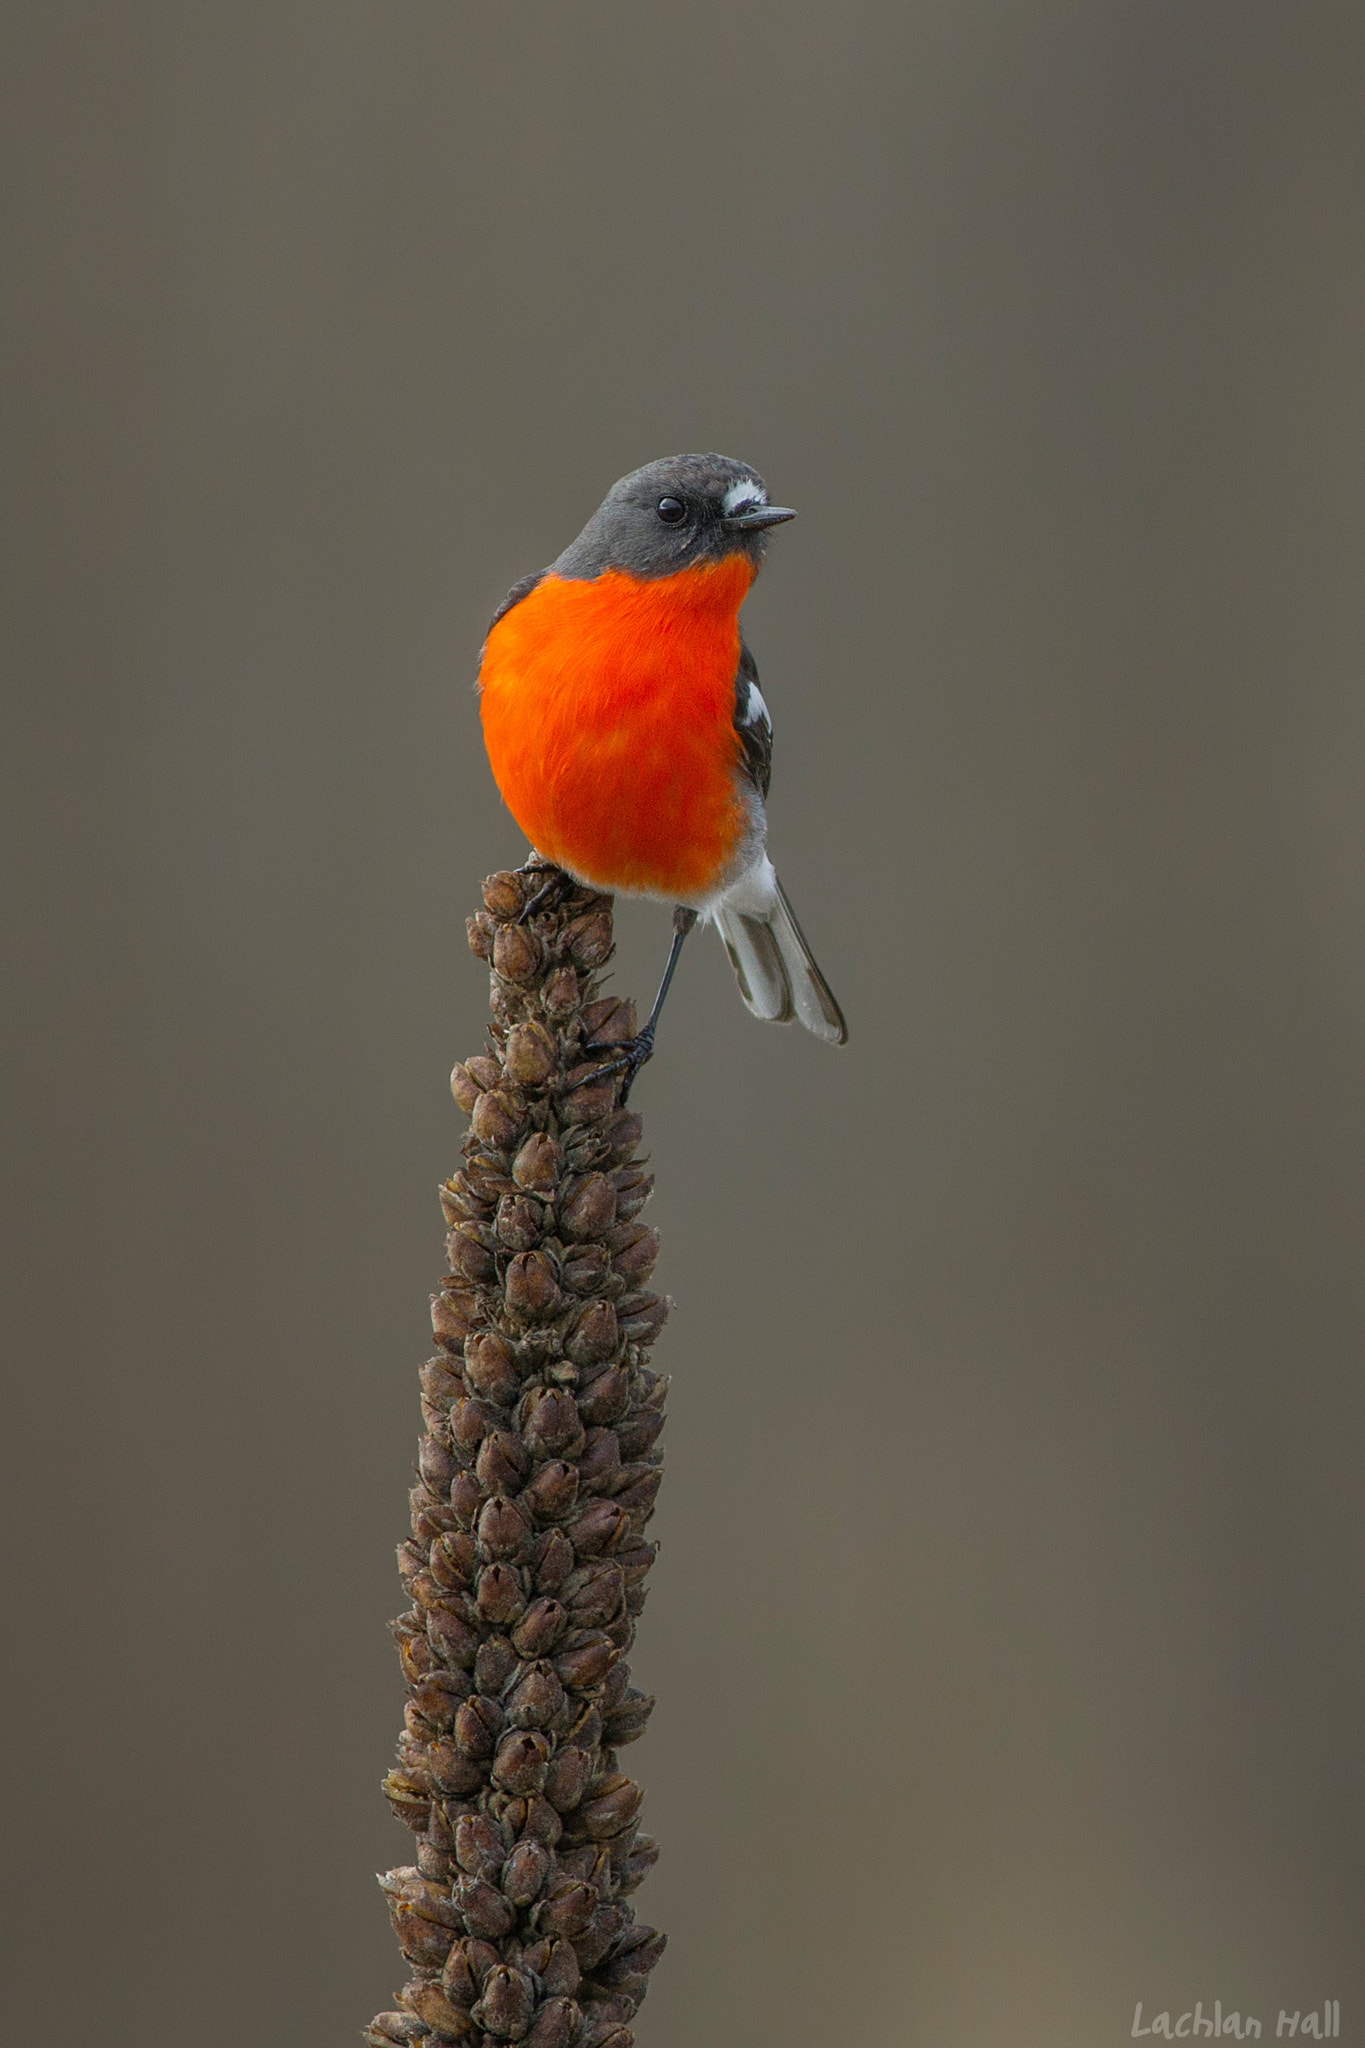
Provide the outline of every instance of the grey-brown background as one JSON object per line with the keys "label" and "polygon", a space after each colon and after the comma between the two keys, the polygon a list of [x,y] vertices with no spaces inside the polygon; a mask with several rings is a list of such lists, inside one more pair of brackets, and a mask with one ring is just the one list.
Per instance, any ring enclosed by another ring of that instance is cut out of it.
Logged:
{"label": "grey-brown background", "polygon": [[[485,770],[469,686],[484,619],[508,582],[558,551],[619,471],[683,447],[742,454],[799,508],[746,615],[778,727],[774,847],[854,1028],[845,1055],[747,1018],[713,938],[695,940],[640,1099],[659,1176],[673,1393],[658,1570],[637,1664],[661,1705],[637,1758],[664,1859],[638,1904],[672,1936],[640,2028],[644,2048],[763,2043],[1101,2048],[1158,2008],[1342,2005],[1344,2039],[1362,2040],[1362,1125],[1365,1108],[1364,21],[1357,1],[659,5],[428,0],[11,0],[5,9],[10,439],[6,461],[11,1049],[8,1580],[6,2039],[214,2047],[347,2041],[402,1979],[373,1873],[406,1849],[377,1792],[400,1718],[389,1617],[440,1236],[433,1184],[457,1158],[447,1067],[480,1045],[486,986],[460,935],[480,875],[521,855]],[[648,993],[666,935],[660,910],[627,910],[619,986]]]}

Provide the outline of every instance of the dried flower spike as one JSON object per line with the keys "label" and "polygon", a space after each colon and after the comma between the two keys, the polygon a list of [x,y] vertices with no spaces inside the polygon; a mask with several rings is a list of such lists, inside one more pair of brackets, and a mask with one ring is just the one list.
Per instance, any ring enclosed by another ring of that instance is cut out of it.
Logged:
{"label": "dried flower spike", "polygon": [[413,1606],[393,1624],[409,1698],[396,1766],[383,1785],[394,1811],[417,1836],[416,1861],[381,1878],[410,1979],[364,2033],[373,2048],[632,2048],[630,2025],[665,1942],[627,1903],[658,1854],[638,1828],[643,1792],[618,1766],[617,1751],[643,1733],[653,1702],[630,1685],[627,1662],[655,1548],[644,1537],[662,1474],[658,1437],[666,1384],[646,1362],[668,1305],[645,1287],[658,1253],[657,1234],[636,1219],[653,1185],[636,1158],[642,1125],[619,1101],[625,1074],[594,1078],[635,1024],[631,1004],[601,996],[597,977],[612,955],[611,899],[567,881],[535,902],[543,871],[490,875],[468,933],[472,951],[491,965],[492,1050],[455,1066],[451,1093],[470,1121],[463,1170],[440,1189],[448,1265],[431,1313],[439,1351],[422,1369],[423,1418],[409,1540],[399,1546],[399,1571]]}

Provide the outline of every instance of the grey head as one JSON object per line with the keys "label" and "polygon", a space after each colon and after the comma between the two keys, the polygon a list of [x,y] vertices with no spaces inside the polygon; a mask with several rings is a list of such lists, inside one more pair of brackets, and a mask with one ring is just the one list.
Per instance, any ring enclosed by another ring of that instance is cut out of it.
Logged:
{"label": "grey head", "polygon": [[618,481],[578,537],[551,566],[550,574],[572,580],[591,580],[610,568],[649,580],[739,554],[747,556],[756,571],[761,562],[767,530],[797,516],[790,508],[771,506],[762,478],[747,464],[716,454],[686,454],[653,461]]}

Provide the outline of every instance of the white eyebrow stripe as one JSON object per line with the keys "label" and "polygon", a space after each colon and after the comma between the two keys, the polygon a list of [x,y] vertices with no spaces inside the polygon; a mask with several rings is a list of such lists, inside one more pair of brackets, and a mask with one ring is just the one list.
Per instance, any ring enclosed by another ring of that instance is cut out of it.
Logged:
{"label": "white eyebrow stripe", "polygon": [[767,490],[753,480],[741,480],[729,488],[722,501],[722,511],[725,516],[732,515],[743,506],[750,504],[763,505],[768,502]]}

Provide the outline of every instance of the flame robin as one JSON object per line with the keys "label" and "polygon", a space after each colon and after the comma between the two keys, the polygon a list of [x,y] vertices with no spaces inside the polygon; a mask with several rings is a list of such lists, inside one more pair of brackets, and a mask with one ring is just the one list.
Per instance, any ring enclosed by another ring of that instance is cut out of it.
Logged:
{"label": "flame robin", "polygon": [[490,624],[478,673],[484,738],[497,786],[542,864],[603,890],[659,898],[675,904],[673,945],[651,1016],[616,1065],[628,1067],[627,1086],[652,1051],[655,1028],[686,934],[700,917],[717,925],[748,1008],[765,1021],[799,1021],[828,1043],[845,1043],[846,1022],[804,939],[764,847],[773,729],[737,615],[762,562],[768,531],[796,515],[770,503],[762,478],[748,465],[716,454],[690,454],[654,461],[617,482],[574,542],[546,569],[515,584]]}

